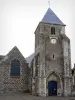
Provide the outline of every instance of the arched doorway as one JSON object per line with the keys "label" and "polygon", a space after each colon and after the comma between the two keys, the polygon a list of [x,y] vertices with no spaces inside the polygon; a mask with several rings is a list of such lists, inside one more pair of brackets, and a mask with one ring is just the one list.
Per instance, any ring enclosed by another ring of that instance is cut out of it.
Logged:
{"label": "arched doorway", "polygon": [[57,82],[55,81],[49,81],[48,84],[48,96],[56,96],[57,94]]}

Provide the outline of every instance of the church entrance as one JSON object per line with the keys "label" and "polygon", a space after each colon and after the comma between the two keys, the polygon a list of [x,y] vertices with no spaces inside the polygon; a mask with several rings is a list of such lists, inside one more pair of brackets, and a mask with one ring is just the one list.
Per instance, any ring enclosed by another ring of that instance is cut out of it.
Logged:
{"label": "church entrance", "polygon": [[51,81],[49,82],[48,83],[48,96],[56,96],[57,94],[57,82],[55,81]]}

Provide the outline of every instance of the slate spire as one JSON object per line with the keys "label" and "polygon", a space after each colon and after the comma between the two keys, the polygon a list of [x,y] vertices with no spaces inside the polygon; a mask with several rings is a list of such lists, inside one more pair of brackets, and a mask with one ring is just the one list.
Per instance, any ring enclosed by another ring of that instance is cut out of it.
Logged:
{"label": "slate spire", "polygon": [[57,16],[49,7],[41,22],[47,23],[56,24],[65,25]]}

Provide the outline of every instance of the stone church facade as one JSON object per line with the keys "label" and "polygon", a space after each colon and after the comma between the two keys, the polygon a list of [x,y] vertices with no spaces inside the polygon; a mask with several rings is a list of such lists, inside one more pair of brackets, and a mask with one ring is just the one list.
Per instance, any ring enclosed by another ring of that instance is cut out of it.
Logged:
{"label": "stone church facade", "polygon": [[34,54],[31,55],[25,59],[17,47],[15,47],[5,56],[0,56],[0,93],[9,92],[29,92],[29,91],[33,94],[31,95],[46,96],[56,96],[54,95],[61,96],[70,96],[72,92],[72,80],[73,80],[71,72],[71,56],[70,43],[70,39],[66,36],[65,31],[65,26],[66,26],[56,15],[53,11],[49,8],[44,16],[44,17],[40,23],[38,25],[35,31],[35,50]]}
{"label": "stone church facade", "polygon": [[32,85],[32,93],[41,96],[49,96],[53,95],[62,96],[64,95],[65,96],[71,95],[71,83],[72,79],[71,74],[71,62],[70,45],[70,39],[66,36],[65,31],[65,24],[55,15],[53,11],[49,8],[46,13],[44,17],[40,23],[39,24],[35,31],[35,55],[33,67]]}

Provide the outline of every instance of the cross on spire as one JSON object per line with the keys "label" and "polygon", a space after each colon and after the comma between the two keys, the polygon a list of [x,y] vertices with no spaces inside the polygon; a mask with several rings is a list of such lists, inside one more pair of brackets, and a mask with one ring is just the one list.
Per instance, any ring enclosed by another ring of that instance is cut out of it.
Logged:
{"label": "cross on spire", "polygon": [[50,8],[50,0],[48,0],[48,4]]}

